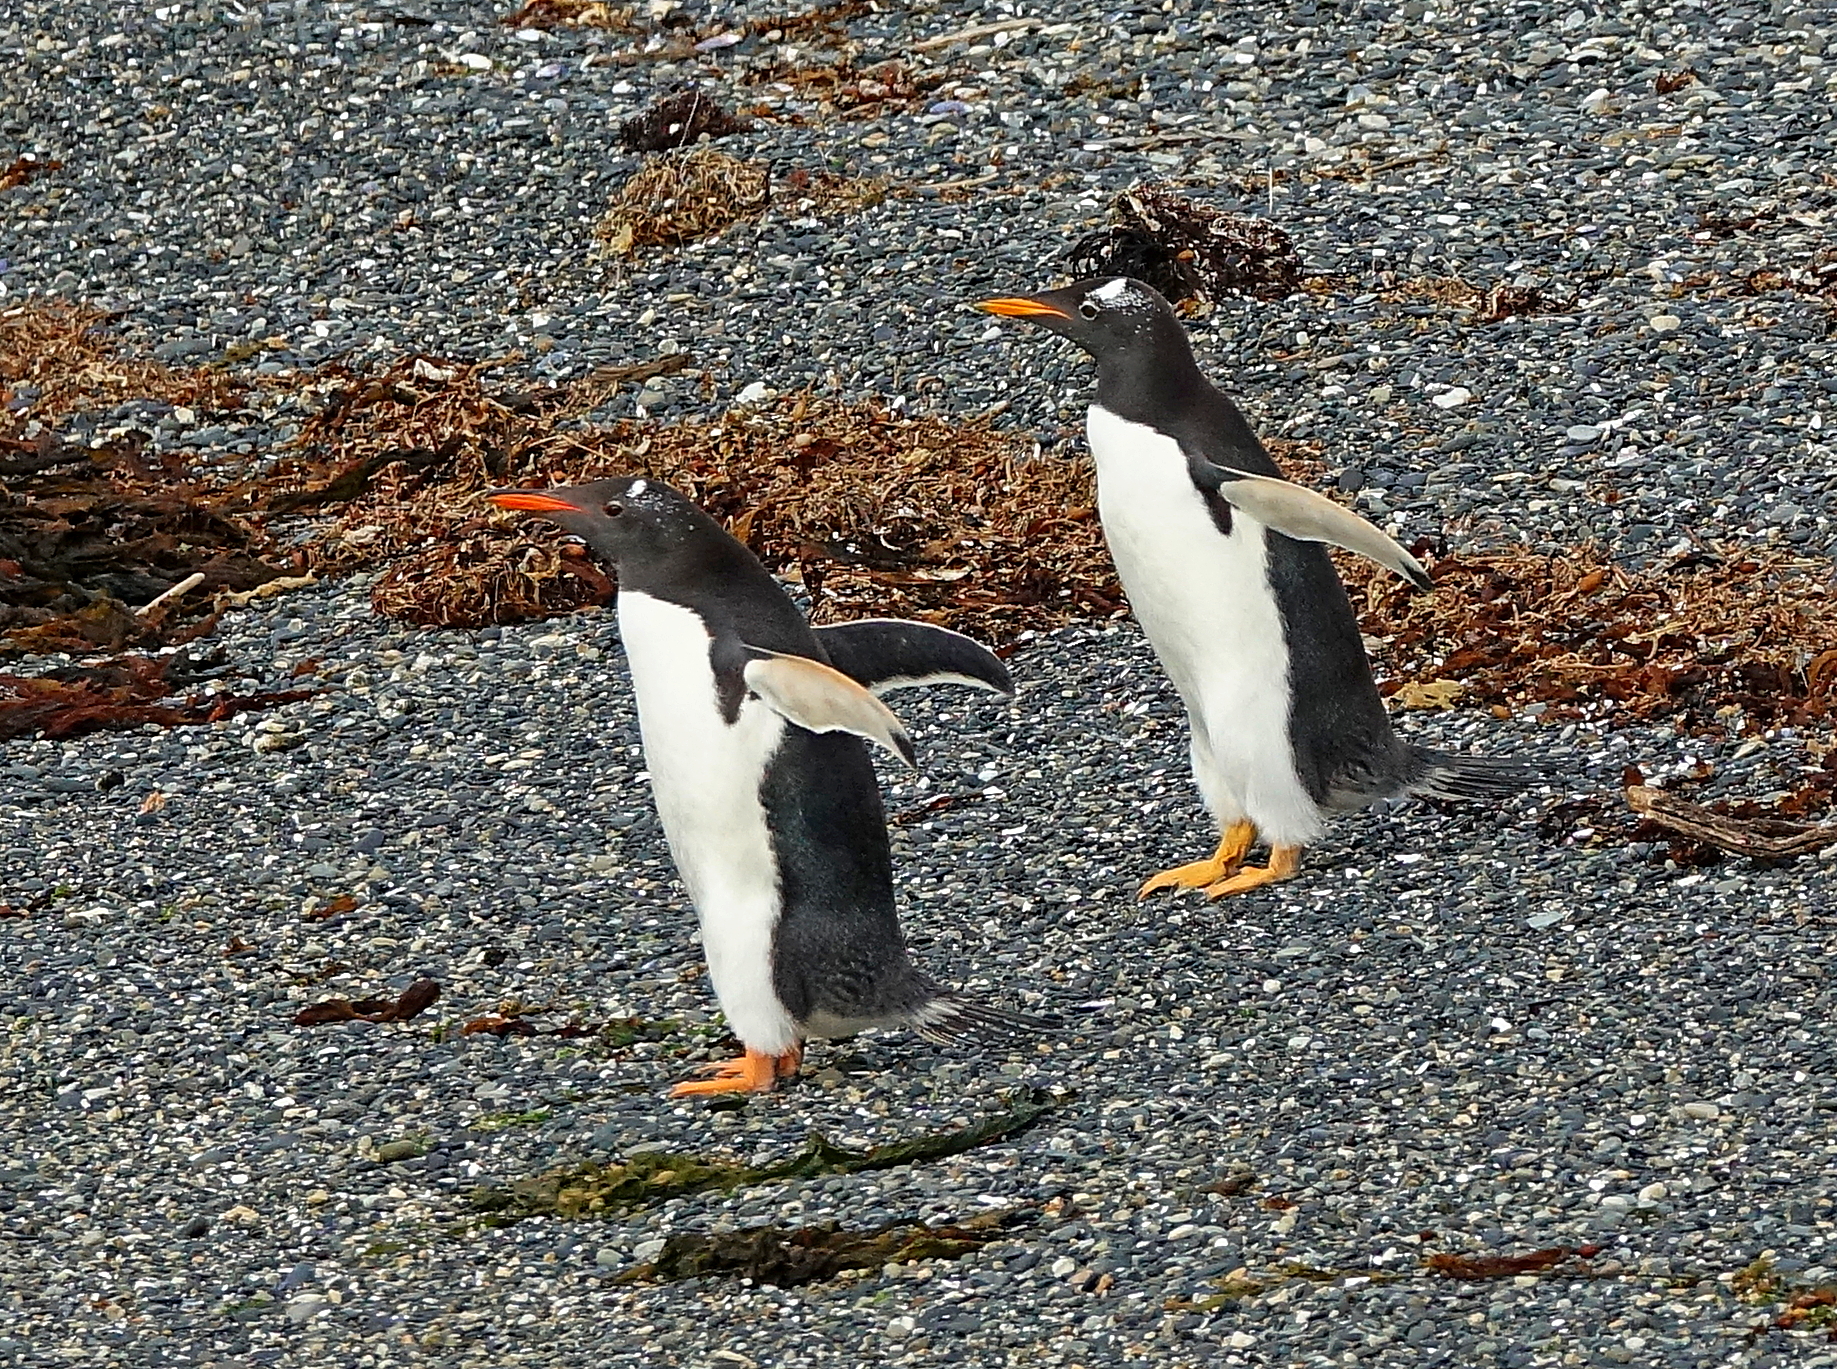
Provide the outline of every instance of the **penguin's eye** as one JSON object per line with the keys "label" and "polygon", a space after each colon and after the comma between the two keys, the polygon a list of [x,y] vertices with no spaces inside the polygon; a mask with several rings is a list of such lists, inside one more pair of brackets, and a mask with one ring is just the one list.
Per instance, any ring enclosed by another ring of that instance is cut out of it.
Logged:
{"label": "penguin's eye", "polygon": [[609,502],[603,506],[602,511],[606,517],[612,518],[620,516],[624,511],[624,506],[614,502]]}
{"label": "penguin's eye", "polygon": [[1093,320],[1098,317],[1100,310],[1098,305],[1087,299],[1080,303],[1078,310],[1079,314],[1086,320]]}

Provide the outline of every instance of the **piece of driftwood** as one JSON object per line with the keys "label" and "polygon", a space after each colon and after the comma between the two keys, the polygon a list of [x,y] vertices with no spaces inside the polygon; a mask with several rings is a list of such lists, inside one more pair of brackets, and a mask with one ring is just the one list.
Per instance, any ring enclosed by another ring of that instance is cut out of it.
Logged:
{"label": "piece of driftwood", "polygon": [[1837,824],[1808,827],[1781,822],[1735,819],[1676,797],[1652,786],[1636,785],[1625,789],[1626,804],[1636,813],[1691,838],[1748,857],[1758,859],[1784,859],[1816,851],[1837,842]]}

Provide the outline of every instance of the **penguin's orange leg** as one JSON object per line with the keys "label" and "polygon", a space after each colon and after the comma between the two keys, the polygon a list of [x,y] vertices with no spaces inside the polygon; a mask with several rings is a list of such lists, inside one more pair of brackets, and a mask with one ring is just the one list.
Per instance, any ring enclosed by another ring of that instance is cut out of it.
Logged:
{"label": "penguin's orange leg", "polygon": [[1267,867],[1247,867],[1240,869],[1230,877],[1206,887],[1205,892],[1209,899],[1216,899],[1294,877],[1300,871],[1302,847],[1275,845],[1270,849],[1270,861]]}
{"label": "penguin's orange leg", "polygon": [[772,1090],[777,1079],[794,1073],[801,1059],[801,1047],[776,1056],[751,1050],[738,1059],[712,1064],[697,1072],[702,1077],[677,1084],[671,1089],[671,1097],[681,1097],[740,1092],[767,1092]]}
{"label": "penguin's orange leg", "polygon": [[1164,888],[1207,888],[1226,879],[1236,873],[1256,838],[1256,829],[1250,822],[1241,820],[1229,824],[1222,835],[1214,856],[1209,859],[1163,871],[1145,881],[1138,891],[1138,900]]}

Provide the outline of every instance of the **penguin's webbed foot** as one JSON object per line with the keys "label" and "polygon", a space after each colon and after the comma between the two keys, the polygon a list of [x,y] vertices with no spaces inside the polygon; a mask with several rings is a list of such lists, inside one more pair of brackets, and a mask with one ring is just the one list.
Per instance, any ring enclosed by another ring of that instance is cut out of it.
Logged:
{"label": "penguin's webbed foot", "polygon": [[1165,888],[1189,889],[1210,887],[1226,880],[1237,872],[1255,840],[1257,830],[1248,820],[1230,823],[1224,831],[1215,854],[1209,859],[1162,871],[1144,882],[1138,891],[1138,901],[1152,893]]}
{"label": "penguin's webbed foot", "polygon": [[1302,847],[1281,845],[1271,847],[1269,864],[1265,867],[1243,867],[1230,877],[1205,887],[1206,898],[1213,900],[1247,891],[1294,877],[1300,871]]}
{"label": "penguin's webbed foot", "polygon": [[774,1055],[748,1049],[741,1058],[707,1065],[696,1072],[700,1077],[677,1084],[671,1090],[671,1097],[699,1096],[739,1092],[770,1092],[779,1078],[787,1078],[795,1074],[801,1063],[801,1046],[794,1046],[782,1054]]}

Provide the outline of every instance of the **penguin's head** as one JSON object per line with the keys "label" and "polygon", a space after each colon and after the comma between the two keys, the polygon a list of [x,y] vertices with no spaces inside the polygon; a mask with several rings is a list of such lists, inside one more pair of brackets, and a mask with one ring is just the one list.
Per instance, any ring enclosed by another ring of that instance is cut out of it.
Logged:
{"label": "penguin's head", "polygon": [[1070,340],[1105,365],[1174,345],[1180,355],[1189,350],[1184,330],[1170,305],[1152,286],[1128,276],[1086,278],[1059,289],[1031,296],[993,298],[979,302],[973,307],[994,315],[1022,318]]}
{"label": "penguin's head", "polygon": [[581,541],[600,559],[616,564],[661,555],[693,535],[709,519],[683,495],[664,483],[644,477],[624,477],[544,490],[496,490],[485,496],[498,507],[541,514]]}

